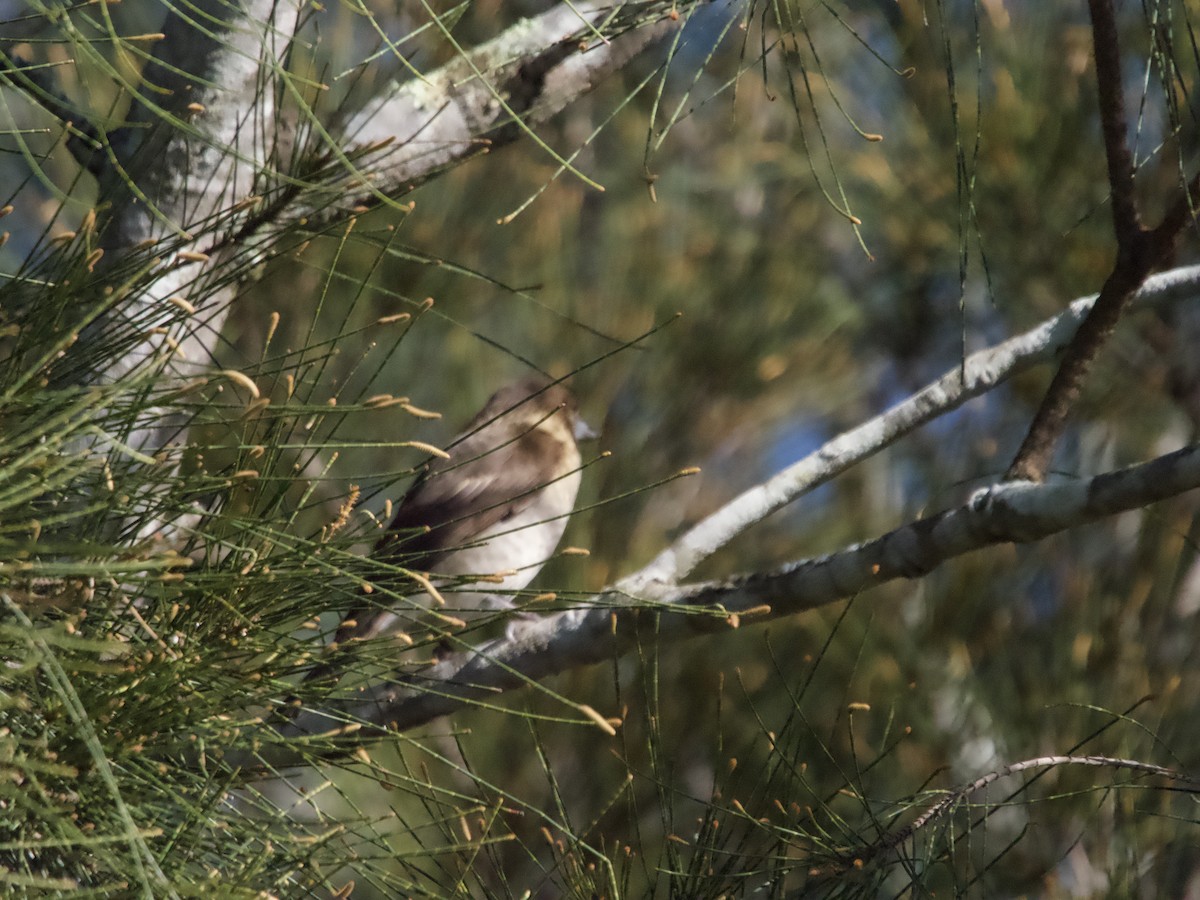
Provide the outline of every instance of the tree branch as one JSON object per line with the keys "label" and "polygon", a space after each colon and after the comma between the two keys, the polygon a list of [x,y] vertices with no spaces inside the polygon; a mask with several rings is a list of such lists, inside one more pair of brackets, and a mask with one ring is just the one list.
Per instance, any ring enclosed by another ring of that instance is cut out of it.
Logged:
{"label": "tree branch", "polygon": [[1042,480],[1094,358],[1111,335],[1137,289],[1154,269],[1168,261],[1195,201],[1197,180],[1186,186],[1182,198],[1154,231],[1147,231],[1141,224],[1134,188],[1134,165],[1126,138],[1125,108],[1117,25],[1112,0],[1088,0],[1091,16],[1100,112],[1112,202],[1117,259],[1094,306],[1066,352],[1006,476],[1010,480]]}
{"label": "tree branch", "polygon": [[1113,0],[1089,0],[1098,95],[1098,104],[1105,148],[1115,233],[1119,249],[1127,252],[1132,250],[1142,230],[1135,192],[1133,159],[1126,138],[1125,101],[1120,59],[1119,38]]}
{"label": "tree branch", "polygon": [[638,594],[631,589],[637,578],[626,579],[596,597],[589,605],[524,624],[511,636],[489,641],[407,678],[363,689],[355,700],[324,710],[305,710],[278,730],[285,739],[346,734],[354,747],[361,743],[361,726],[404,730],[558,673],[620,656],[647,635],[669,642],[737,627],[745,615],[763,622],[830,604],[893,580],[921,577],[949,560],[992,545],[1030,542],[1200,487],[1200,446],[1192,446],[1132,467],[1081,480],[1061,483],[1005,482],[976,492],[963,506],[908,524],[876,539],[821,557],[795,561],[770,571],[680,587],[638,584]]}
{"label": "tree branch", "polygon": [[[280,730],[288,738],[325,734],[344,726],[356,731],[363,722],[407,729],[499,693],[568,669],[597,662],[625,651],[646,628],[665,640],[727,629],[743,616],[779,617],[823,605],[892,579],[916,577],[957,556],[989,545],[1033,540],[1200,486],[1200,450],[1192,448],[1128,470],[1077,482],[1048,485],[1009,483],[978,492],[964,507],[910,524],[878,539],[819,559],[798,561],[770,572],[681,587],[677,583],[705,557],[762,518],[919,426],[1039,362],[1045,362],[1067,344],[1095,301],[1095,297],[1076,300],[1065,312],[1022,335],[973,356],[890,411],[837,438],[807,458],[743,494],[685,534],[646,567],[603,592],[587,607],[549,616],[515,629],[513,634],[452,657],[408,680],[368,688],[359,702],[323,710],[306,710]],[[1172,302],[1200,291],[1200,266],[1177,269],[1149,279],[1136,296],[1143,304]]]}
{"label": "tree branch", "polygon": [[1136,775],[1158,776],[1181,784],[1178,789],[1193,793],[1200,792],[1196,779],[1184,773],[1137,760],[1093,755],[1085,756],[1054,755],[1019,761],[983,775],[969,783],[950,791],[940,800],[927,809],[907,826],[875,843],[859,849],[843,861],[842,865],[828,867],[819,874],[830,875],[852,868],[866,860],[894,850],[914,836],[916,832],[948,813],[974,793],[1004,778],[1035,769],[1068,766],[1082,766],[1129,770]]}
{"label": "tree branch", "polygon": [[[175,349],[165,356],[168,375],[192,374],[211,360],[242,276],[267,254],[287,222],[348,196],[346,181],[370,182],[373,191],[359,203],[402,192],[490,146],[513,141],[530,125],[546,120],[678,23],[655,4],[619,6],[563,3],[543,15],[518,23],[482,47],[398,88],[386,103],[350,121],[349,130],[370,147],[357,153],[331,143],[335,186],[309,183],[294,173],[263,202],[254,195],[271,160],[296,163],[294,123],[278,121],[276,95],[285,89],[286,58],[304,6],[298,3],[285,23],[281,0],[248,0],[239,15],[225,0],[205,0],[193,10],[200,23],[176,13],[168,22],[157,63],[148,66],[140,101],[130,121],[151,123],[141,142],[110,141],[111,158],[104,180],[113,219],[102,244],[110,260],[144,241],[170,248],[170,255],[158,261],[135,297],[93,329],[89,340],[105,329],[164,335],[154,342],[144,340],[95,378],[112,382],[144,365],[164,366],[161,342]],[[156,452],[185,427],[184,418],[153,409],[124,439],[134,450]],[[148,521],[138,535],[170,534],[180,523]],[[359,170],[351,158],[379,153],[371,172]],[[197,311],[181,323],[173,297]],[[339,216],[345,205],[333,203]]]}
{"label": "tree branch", "polygon": [[[403,83],[380,105],[351,119],[346,130],[371,157],[372,170],[357,170],[350,160],[356,151],[332,150],[349,171],[332,185],[293,185],[265,208],[255,208],[254,181],[270,159],[293,159],[297,156],[274,145],[295,139],[288,126],[275,122],[275,93],[297,18],[285,28],[276,23],[277,0],[252,0],[241,16],[230,20],[228,5],[221,1],[211,10],[219,40],[196,34],[194,25],[174,20],[161,47],[170,61],[152,68],[176,102],[157,108],[144,99],[140,114],[155,122],[151,135],[124,159],[115,159],[108,179],[122,191],[136,182],[151,203],[115,202],[115,222],[106,235],[108,251],[176,234],[172,257],[162,261],[133,313],[143,329],[167,324],[166,318],[141,321],[147,309],[159,309],[168,297],[181,296],[202,312],[203,324],[176,325],[172,337],[185,359],[199,364],[211,358],[238,281],[227,277],[215,288],[205,283],[235,264],[246,269],[256,261],[286,220],[319,210],[330,198],[347,196],[346,179],[371,185],[371,194],[358,197],[359,204],[402,192],[489,147],[515,140],[526,126],[544,121],[679,23],[652,4],[618,7],[565,3],[539,16],[518,23],[488,43],[426,76]],[[154,427],[129,440],[138,449],[155,449],[170,428]],[[112,379],[149,360],[154,349],[147,346],[104,377]],[[201,46],[182,51],[172,49],[190,41]],[[265,248],[247,255],[247,241]],[[192,67],[192,78],[179,73],[185,63]],[[602,27],[606,40],[590,40]]]}
{"label": "tree branch", "polygon": [[[223,321],[223,313],[199,328],[194,322],[174,323],[174,310],[164,301],[178,295],[197,307],[222,308],[236,290],[236,282],[229,278],[227,286],[206,290],[205,281],[229,264],[233,251],[222,236],[234,234],[247,214],[245,201],[251,196],[259,168],[269,156],[274,139],[274,86],[264,73],[282,70],[290,33],[299,18],[278,30],[278,0],[248,0],[240,14],[232,13],[229,3],[211,0],[193,12],[205,18],[204,29],[178,14],[169,18],[155,63],[148,66],[142,91],[124,133],[142,138],[111,141],[112,156],[102,178],[102,198],[110,205],[112,221],[103,234],[102,246],[110,258],[143,242],[158,242],[174,237],[169,258],[161,259],[134,302],[119,313],[139,330],[170,326],[182,360],[209,360]],[[155,357],[158,348],[144,341],[122,360],[117,369],[99,374],[113,381]],[[139,432],[130,443],[140,449],[157,449],[164,428],[154,427]]]}
{"label": "tree branch", "polygon": [[[526,20],[424,78],[409,80],[349,121],[345,131],[357,144],[391,143],[389,150],[375,158],[370,176],[373,188],[386,195],[405,191],[443,169],[517,139],[533,125],[543,123],[606,76],[619,69],[651,43],[678,27],[682,17],[669,18],[670,7],[657,8],[650,4],[615,6],[608,2],[561,3],[543,14]],[[359,194],[354,203],[368,202],[372,197]]]}
{"label": "tree branch", "polygon": [[[687,576],[700,563],[746,529],[886,447],[918,427],[980,395],[1029,368],[1051,360],[1067,347],[1097,301],[1096,295],[1075,300],[1063,313],[994,347],[976,353],[888,411],[843,434],[761,484],[751,488],[690,529],[643,570],[645,580],[673,583]],[[1138,304],[1169,304],[1200,292],[1200,266],[1178,268],[1149,279],[1136,294]]]}

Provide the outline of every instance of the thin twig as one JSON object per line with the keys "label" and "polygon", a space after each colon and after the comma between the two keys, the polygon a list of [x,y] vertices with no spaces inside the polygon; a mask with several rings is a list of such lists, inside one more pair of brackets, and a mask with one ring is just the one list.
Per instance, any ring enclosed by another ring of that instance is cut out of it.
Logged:
{"label": "thin twig", "polygon": [[1053,755],[1024,760],[986,774],[965,785],[951,791],[902,829],[878,842],[857,851],[834,870],[820,874],[833,874],[839,870],[855,867],[865,861],[896,849],[922,828],[946,814],[972,794],[1003,778],[1032,769],[1071,765],[1127,769],[1137,774],[1158,776],[1187,785],[1184,789],[1192,793],[1200,792],[1199,781],[1194,777],[1160,766],[1136,760],[1093,755],[1085,756]]}

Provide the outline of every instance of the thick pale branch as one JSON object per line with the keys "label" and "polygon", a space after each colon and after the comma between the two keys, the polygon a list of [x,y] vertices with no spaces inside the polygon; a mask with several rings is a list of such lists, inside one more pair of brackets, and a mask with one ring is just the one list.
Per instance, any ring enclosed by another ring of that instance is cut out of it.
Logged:
{"label": "thick pale branch", "polygon": [[[376,158],[371,175],[372,187],[385,195],[403,191],[444,168],[518,138],[523,131],[517,120],[527,127],[544,122],[605,77],[624,66],[631,58],[682,22],[650,4],[616,7],[609,3],[565,3],[515,25],[496,38],[421,79],[413,78],[348,122],[346,132],[357,144],[391,143],[387,152]],[[651,10],[657,20],[642,24],[630,18],[640,9]],[[606,40],[599,40],[596,29],[603,29]]]}
{"label": "thick pale branch", "polygon": [[[239,284],[229,271],[236,265],[246,266],[247,253],[229,240],[244,220],[255,181],[276,140],[274,74],[282,70],[291,35],[299,20],[300,6],[276,0],[248,0],[240,6],[220,0],[204,0],[190,9],[200,25],[181,12],[169,16],[155,62],[147,66],[140,102],[131,109],[129,126],[109,144],[113,156],[101,171],[101,199],[111,218],[102,235],[102,247],[111,262],[144,241],[172,249],[154,262],[146,283],[129,302],[116,307],[84,333],[85,341],[105,342],[107,332],[164,334],[160,339],[139,341],[104,370],[88,374],[95,381],[116,382],[143,366],[160,367],[179,377],[183,366],[208,365],[228,306]],[[155,452],[178,435],[187,418],[152,408],[122,439],[135,450]],[[139,527],[138,537],[169,533],[174,525],[150,519]],[[198,319],[181,323],[168,299],[200,310]]]}
{"label": "thick pale branch", "polygon": [[119,203],[114,207],[115,227],[104,236],[115,248],[174,233],[184,241],[180,249],[207,249],[188,243],[189,239],[214,243],[214,233],[234,229],[228,211],[251,193],[258,171],[270,154],[275,138],[275,74],[283,67],[291,33],[300,15],[293,4],[290,15],[280,0],[246,0],[240,12],[228,2],[207,2],[193,12],[206,18],[201,29],[178,14],[169,17],[156,61],[147,67],[141,102],[130,112],[130,134],[141,139],[118,158],[105,177],[113,202],[134,186],[150,203]]}
{"label": "thick pale branch", "polygon": [[[902,528],[873,542],[822,558],[795,563],[772,572],[682,588],[676,583],[703,558],[765,516],[915,428],[1036,363],[1050,359],[1069,342],[1096,298],[1077,299],[1067,311],[1033,330],[973,356],[894,409],[825,445],[821,450],[736,499],[689,532],[645,568],[604,592],[593,605],[527,624],[509,639],[494,641],[424,671],[418,681],[369,688],[360,704],[340,709],[305,711],[284,730],[290,736],[323,733],[343,722],[358,721],[412,727],[489,696],[574,667],[606,659],[628,647],[640,629],[650,628],[666,638],[728,628],[728,617],[768,605],[772,616],[785,615],[834,601],[891,578],[914,577],[955,556],[992,544],[1031,540],[1196,487],[1200,466],[1192,449],[1134,469],[1086,481],[1046,486],[1015,482],[979,494],[965,507]],[[1136,296],[1142,304],[1174,302],[1200,290],[1200,267],[1186,267],[1151,278]],[[670,613],[657,622],[647,604]]]}
{"label": "thick pale branch", "polygon": [[[102,239],[110,257],[143,241],[175,237],[172,257],[161,259],[158,269],[133,306],[122,311],[141,330],[168,325],[175,311],[163,301],[177,295],[199,308],[223,308],[237,288],[233,278],[217,289],[206,287],[204,282],[229,263],[236,248],[219,251],[223,238],[235,233],[247,212],[238,206],[252,194],[255,180],[274,143],[275,93],[270,74],[281,69],[298,12],[293,6],[290,23],[281,24],[287,9],[276,0],[250,0],[239,15],[228,3],[209,3],[194,12],[213,16],[202,31],[175,15],[168,21],[158,63],[148,67],[142,103],[131,113],[131,121],[148,126],[143,138],[105,171],[104,194],[114,216]],[[220,331],[220,320],[202,326],[175,324],[173,337],[184,360],[207,363]],[[145,341],[113,371],[98,374],[113,381],[158,353],[156,347]],[[134,447],[155,449],[164,429],[150,428],[131,436]]]}
{"label": "thick pale branch", "polygon": [[[751,488],[687,531],[638,575],[643,581],[674,582],[686,577],[702,561],[751,526],[918,427],[980,395],[1025,370],[1051,360],[1069,344],[1096,301],[1094,296],[1075,300],[1066,311],[1031,330],[993,347],[971,355],[965,361],[888,411],[843,434],[760,485]],[[1150,278],[1136,296],[1138,304],[1168,303],[1200,292],[1200,266],[1179,268]]]}
{"label": "thick pale branch", "polygon": [[1006,482],[978,492],[963,506],[911,523],[874,540],[825,556],[793,562],[771,571],[681,587],[657,585],[633,596],[619,584],[585,607],[524,624],[512,636],[492,641],[426,669],[416,677],[363,690],[359,699],[333,711],[304,711],[281,731],[286,738],[334,732],[343,723],[363,723],[403,730],[565,670],[613,658],[629,650],[641,636],[671,641],[737,626],[741,616],[754,615],[756,621],[784,616],[825,605],[896,579],[921,577],[950,560],[988,546],[1033,541],[1200,487],[1200,447],[1189,447],[1144,464],[1087,479],[1063,483]]}
{"label": "thick pale branch", "polygon": [[[325,211],[313,205],[329,203],[330,188],[313,185],[311,191],[296,185],[260,209],[250,202],[257,177],[270,160],[297,158],[286,149],[294,136],[275,114],[277,86],[300,11],[294,6],[286,24],[279,0],[251,0],[239,17],[225,1],[213,5],[212,16],[225,16],[222,23],[207,22],[217,40],[173,19],[162,48],[170,63],[150,68],[172,92],[172,102],[159,109],[141,108],[140,117],[155,122],[152,135],[120,162],[136,176],[109,173],[115,191],[135,182],[151,203],[118,202],[115,226],[105,234],[109,253],[145,240],[177,236],[176,255],[163,260],[155,280],[143,293],[142,311],[178,294],[203,311],[204,324],[172,336],[187,359],[202,364],[211,358],[238,280],[223,277],[218,288],[204,284],[236,260],[244,264],[248,241],[265,248],[284,221]],[[368,156],[372,172],[350,171],[347,176],[361,183],[369,174],[372,192],[364,201],[400,192],[478,153],[483,144],[492,146],[518,138],[517,118],[528,125],[546,120],[678,23],[652,4],[620,7],[564,3],[542,15],[517,24],[483,46],[397,88],[385,101],[347,123],[346,132],[360,144],[381,147]],[[113,379],[149,358],[148,351],[128,358],[119,372],[103,373]],[[130,442],[141,448],[154,448],[155,430]],[[197,47],[187,52],[176,50],[190,36]],[[188,78],[176,70],[184,60],[192,68]],[[609,38],[599,41],[596,30],[602,27]],[[636,18],[642,14],[655,16],[648,23]]]}

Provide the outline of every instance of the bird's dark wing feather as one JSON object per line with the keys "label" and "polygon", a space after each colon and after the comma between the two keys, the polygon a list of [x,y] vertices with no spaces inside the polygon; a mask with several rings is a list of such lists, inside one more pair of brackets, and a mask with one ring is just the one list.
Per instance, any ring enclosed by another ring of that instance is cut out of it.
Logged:
{"label": "bird's dark wing feather", "polygon": [[409,568],[424,571],[433,570],[447,554],[473,540],[495,524],[520,512],[533,500],[533,494],[557,474],[556,467],[549,470],[540,463],[548,440],[544,434],[531,432],[500,448],[488,440],[489,435],[475,435],[456,446],[453,460],[441,460],[430,466],[401,502],[386,535],[376,546],[375,555]]}
{"label": "bird's dark wing feather", "polygon": [[[494,525],[520,513],[532,501],[537,490],[561,473],[543,464],[548,453],[553,460],[559,451],[554,439],[538,431],[530,431],[497,448],[504,434],[497,435],[494,425],[453,444],[453,459],[433,461],[401,501],[387,533],[377,544],[372,556],[388,563],[421,572],[433,570],[455,550],[469,544]],[[336,642],[371,633],[377,606],[354,609],[335,637]]]}

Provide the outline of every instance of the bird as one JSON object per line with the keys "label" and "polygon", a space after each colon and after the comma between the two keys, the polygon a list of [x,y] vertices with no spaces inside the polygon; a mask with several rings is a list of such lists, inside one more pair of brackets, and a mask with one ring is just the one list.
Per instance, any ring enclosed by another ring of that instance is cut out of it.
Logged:
{"label": "bird", "polygon": [[[423,577],[446,602],[442,618],[467,620],[486,610],[512,609],[512,593],[525,589],[557,547],[574,507],[581,481],[580,441],[598,437],[579,413],[576,399],[566,386],[539,375],[529,375],[498,390],[446,448],[447,458],[432,458],[402,499],[384,536],[377,542],[371,557],[414,574],[412,592],[399,607],[375,605],[353,609],[337,627],[330,649],[383,634],[415,610],[433,605]],[[329,674],[333,667],[325,663],[310,671],[305,681]]]}

